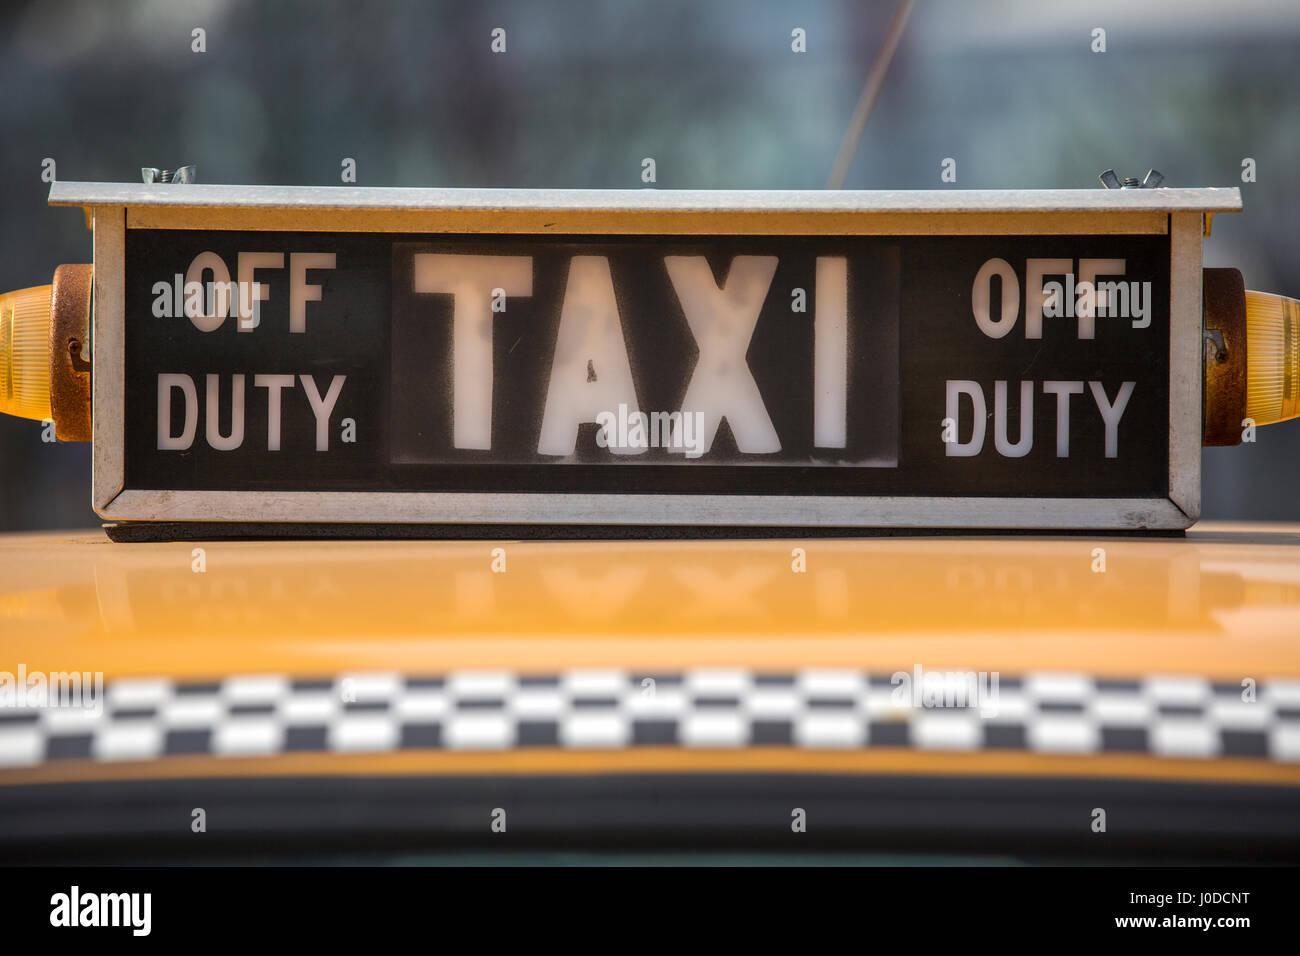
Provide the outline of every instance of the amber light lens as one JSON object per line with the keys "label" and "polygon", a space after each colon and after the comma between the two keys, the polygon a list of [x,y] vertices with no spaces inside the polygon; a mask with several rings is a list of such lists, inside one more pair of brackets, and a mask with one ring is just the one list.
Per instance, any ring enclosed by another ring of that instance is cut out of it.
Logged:
{"label": "amber light lens", "polygon": [[1247,342],[1247,398],[1246,415],[1258,425],[1264,425],[1300,416],[1300,301],[1282,296],[1247,290],[1246,295]]}
{"label": "amber light lens", "polygon": [[51,419],[50,380],[50,334],[52,286],[46,285],[0,294],[0,413],[39,420]]}

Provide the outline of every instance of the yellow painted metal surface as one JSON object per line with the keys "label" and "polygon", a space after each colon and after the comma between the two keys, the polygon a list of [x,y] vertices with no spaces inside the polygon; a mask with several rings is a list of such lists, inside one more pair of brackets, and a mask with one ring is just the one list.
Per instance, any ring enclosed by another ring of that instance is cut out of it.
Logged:
{"label": "yellow painted metal surface", "polygon": [[1239,758],[1182,759],[1140,754],[1069,755],[1003,751],[923,751],[890,746],[852,750],[757,747],[730,749],[638,748],[585,750],[541,747],[495,751],[408,750],[374,753],[310,752],[245,757],[223,756],[170,756],[165,759],[109,762],[57,761],[31,767],[17,767],[0,772],[0,786],[73,781],[341,775],[381,776],[511,776],[710,773],[741,774],[785,773],[807,775],[904,775],[1155,780],[1168,782],[1300,786],[1300,765]]}
{"label": "yellow painted metal surface", "polygon": [[[99,533],[0,537],[0,671],[102,671],[106,681],[143,676],[199,682],[255,673],[328,678],[359,670],[425,674],[481,668],[550,674],[576,668],[616,668],[654,675],[695,668],[729,667],[786,673],[807,668],[854,668],[883,674],[912,668],[996,671],[1006,675],[1059,670],[1115,678],[1191,675],[1229,683],[1300,677],[1300,526],[1202,525],[1182,539],[1091,536],[941,537],[661,542],[474,542],[328,541],[113,544]],[[5,770],[0,783],[301,774],[812,773],[1105,777],[1300,785],[1300,764],[1235,758],[1185,759],[1143,754],[960,753],[881,747],[841,752],[775,748],[694,751],[680,748],[588,751],[545,748],[493,752],[303,753],[258,757],[191,756],[139,761],[63,761]]]}
{"label": "yellow painted metal surface", "polygon": [[[1198,526],[1183,539],[1074,536],[969,537],[658,542],[475,542],[327,541],[112,544],[99,533],[0,537],[0,669],[103,671],[106,680],[145,675],[197,680],[266,672],[311,678],[359,669],[427,673],[472,667],[544,672],[577,667],[616,667],[661,672],[688,667],[734,666],[760,670],[843,667],[893,671],[915,667],[998,671],[1060,670],[1121,677],[1190,674],[1228,681],[1300,676],[1300,526]],[[492,570],[497,548],[506,570]]]}

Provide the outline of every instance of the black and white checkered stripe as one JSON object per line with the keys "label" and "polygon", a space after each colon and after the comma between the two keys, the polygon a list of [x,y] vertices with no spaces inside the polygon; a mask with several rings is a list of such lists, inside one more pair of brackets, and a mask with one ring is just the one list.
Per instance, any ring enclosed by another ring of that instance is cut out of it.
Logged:
{"label": "black and white checkered stripe", "polygon": [[776,746],[816,749],[908,748],[941,751],[1007,750],[1059,754],[1136,753],[1195,758],[1226,756],[1300,762],[1300,680],[1261,680],[1254,701],[1243,701],[1242,686],[1185,677],[1153,677],[1123,682],[1067,673],[1033,673],[999,679],[995,714],[971,707],[918,707],[897,701],[890,674],[843,670],[813,670],[782,674],[700,669],[669,675],[583,669],[544,676],[468,670],[439,676],[361,673],[322,680],[294,680],[281,676],[236,676],[217,683],[182,683],[169,680],[118,680],[107,685],[102,710],[0,708],[0,769],[71,759],[146,760],[175,755],[272,755],[290,752],[385,752],[410,749],[478,751],[541,747],[590,749],[656,746],[727,749]]}

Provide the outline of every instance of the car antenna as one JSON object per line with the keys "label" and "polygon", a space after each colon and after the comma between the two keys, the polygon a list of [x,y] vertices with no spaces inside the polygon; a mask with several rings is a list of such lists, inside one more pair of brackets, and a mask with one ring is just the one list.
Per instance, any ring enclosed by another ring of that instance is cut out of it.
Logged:
{"label": "car antenna", "polygon": [[840,148],[827,184],[828,189],[842,189],[850,165],[864,132],[911,11],[915,0],[902,0],[893,15],[883,44],[868,76]]}

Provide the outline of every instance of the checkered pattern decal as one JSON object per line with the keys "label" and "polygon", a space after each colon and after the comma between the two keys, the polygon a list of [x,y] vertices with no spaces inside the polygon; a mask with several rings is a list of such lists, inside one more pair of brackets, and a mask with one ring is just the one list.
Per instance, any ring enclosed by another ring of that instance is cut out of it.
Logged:
{"label": "checkered pattern decal", "polygon": [[771,675],[740,670],[695,670],[668,676],[585,670],[535,676],[502,672],[460,672],[437,676],[358,674],[323,680],[295,680],[280,676],[235,677],[216,683],[178,683],[168,680],[122,680],[105,685],[102,707],[94,709],[0,707],[0,769],[73,759],[146,760],[175,755],[272,755],[290,752],[382,752],[408,749],[487,750],[545,747],[577,749],[667,747],[728,749],[786,745],[805,749],[906,748],[941,751],[1007,750],[1057,754],[1138,753],[1195,758],[1225,756],[1300,762],[1300,680],[1258,682],[1255,701],[1244,701],[1242,686],[1181,677],[1116,681],[1056,672],[999,677],[996,693],[962,706],[924,706],[925,701],[901,700],[890,675],[840,670]]}

